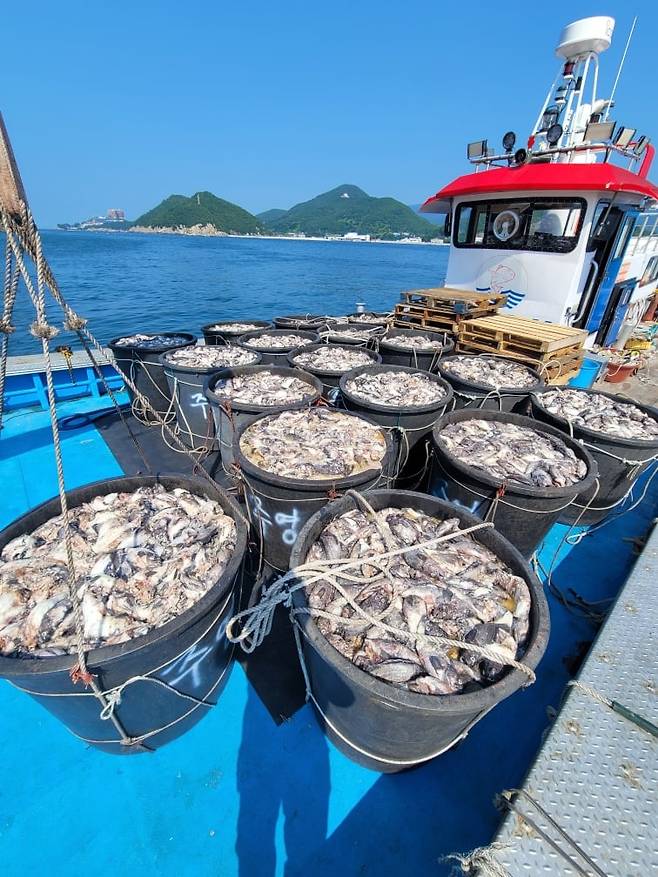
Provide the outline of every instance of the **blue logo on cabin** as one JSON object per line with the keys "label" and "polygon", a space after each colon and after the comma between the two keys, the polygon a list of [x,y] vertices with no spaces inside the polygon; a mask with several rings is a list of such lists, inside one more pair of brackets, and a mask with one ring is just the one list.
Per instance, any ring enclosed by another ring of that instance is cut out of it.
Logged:
{"label": "blue logo on cabin", "polygon": [[[503,306],[508,309],[511,309],[519,305],[524,298],[526,294],[508,289],[500,291],[507,296],[506,304]],[[476,287],[476,291],[481,292],[488,292],[492,291],[492,287]]]}

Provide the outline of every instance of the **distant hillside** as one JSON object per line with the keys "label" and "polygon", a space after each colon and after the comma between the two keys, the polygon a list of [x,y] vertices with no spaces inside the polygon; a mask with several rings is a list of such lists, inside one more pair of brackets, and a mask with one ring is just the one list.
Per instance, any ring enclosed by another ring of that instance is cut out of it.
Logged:
{"label": "distant hillside", "polygon": [[310,236],[341,235],[348,233],[367,234],[380,239],[394,239],[407,236],[417,236],[427,240],[438,236],[436,227],[419,216],[408,206],[392,198],[374,198],[355,185],[345,184],[305,202],[296,205],[289,210],[265,221],[263,213],[259,216],[272,231],[283,233],[302,233]]}
{"label": "distant hillside", "polygon": [[256,218],[264,225],[267,226],[275,220],[287,213],[285,209],[274,208],[258,214],[256,214]]}
{"label": "distant hillside", "polygon": [[421,203],[416,205],[410,205],[411,209],[432,224],[443,228],[445,224],[445,214],[429,213],[420,213]]}
{"label": "distant hillside", "polygon": [[157,227],[168,228],[200,226],[211,225],[219,232],[241,234],[258,234],[263,232],[263,225],[255,216],[237,205],[217,197],[209,192],[198,192],[191,196],[171,195],[154,208],[136,219],[134,225],[153,228]]}

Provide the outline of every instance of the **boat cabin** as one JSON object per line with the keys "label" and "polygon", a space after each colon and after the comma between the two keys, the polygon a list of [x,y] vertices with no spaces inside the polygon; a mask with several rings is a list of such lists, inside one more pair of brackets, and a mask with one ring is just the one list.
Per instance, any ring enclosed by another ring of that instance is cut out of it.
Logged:
{"label": "boat cabin", "polygon": [[[590,344],[610,346],[641,320],[658,281],[658,188],[647,179],[655,151],[646,137],[606,119],[614,101],[597,99],[598,53],[609,46],[614,22],[604,16],[570,24],[563,33],[557,53],[566,60],[549,93],[525,148],[514,151],[517,135],[509,131],[503,138],[503,152],[495,155],[484,140],[469,144],[467,154],[476,171],[455,179],[423,204],[422,212],[446,213],[445,233],[451,244],[445,285],[455,288],[507,294],[506,308],[513,313],[588,330]],[[588,72],[595,71],[590,99],[584,102]]]}

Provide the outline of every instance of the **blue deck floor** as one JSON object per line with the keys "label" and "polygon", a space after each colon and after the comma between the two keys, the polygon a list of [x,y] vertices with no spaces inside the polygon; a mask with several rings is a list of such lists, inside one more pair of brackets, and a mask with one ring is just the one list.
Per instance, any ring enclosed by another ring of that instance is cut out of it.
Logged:
{"label": "blue deck floor", "polygon": [[[381,776],[354,765],[325,740],[308,706],[277,727],[237,664],[219,705],[187,735],[153,755],[110,756],[84,746],[30,698],[5,684],[0,685],[0,735],[3,771],[0,786],[0,860],[4,875],[60,874],[105,877],[136,874],[263,877],[274,875],[441,875],[451,869],[438,861],[442,855],[489,842],[499,821],[491,800],[496,792],[520,782],[540,744],[549,706],[556,707],[574,664],[595,631],[590,622],[571,613],[550,596],[552,630],[548,651],[538,670],[537,684],[505,701],[477,725],[461,745],[430,764],[397,776]],[[591,601],[615,596],[634,560],[633,538],[644,536],[656,511],[658,494],[656,484],[641,507],[609,525],[574,548],[563,550],[553,578],[562,588],[572,587]],[[1,515],[3,524],[56,491],[46,419],[40,413],[11,418],[0,440]],[[70,487],[122,472],[92,424],[64,433],[64,452]],[[567,528],[555,526],[541,555],[548,565]]]}

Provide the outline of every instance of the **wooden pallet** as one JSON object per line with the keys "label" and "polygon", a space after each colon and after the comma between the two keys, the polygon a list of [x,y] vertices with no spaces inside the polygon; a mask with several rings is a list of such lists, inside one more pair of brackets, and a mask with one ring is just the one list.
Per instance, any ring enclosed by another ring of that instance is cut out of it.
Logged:
{"label": "wooden pallet", "polygon": [[500,350],[534,351],[538,353],[548,353],[568,347],[583,347],[587,335],[586,331],[517,316],[495,314],[497,315],[463,320],[459,325],[460,337],[463,332],[471,343],[477,337],[481,343],[486,342]]}
{"label": "wooden pallet", "polygon": [[455,289],[446,287],[438,287],[406,291],[401,294],[401,303],[411,305],[418,305],[447,315],[474,316],[484,315],[493,313],[505,304],[507,297],[503,294],[494,294]]}
{"label": "wooden pallet", "polygon": [[453,333],[457,333],[457,321],[454,315],[448,315],[434,312],[425,308],[406,305],[397,305],[393,317],[393,324],[402,327],[412,328],[433,329]]}
{"label": "wooden pallet", "polygon": [[539,361],[552,356],[562,356],[580,353],[583,348],[582,344],[572,344],[554,349],[546,352],[524,344],[503,340],[498,340],[464,331],[462,326],[458,326],[458,341],[463,345],[468,345],[480,352],[487,352],[526,360]]}

